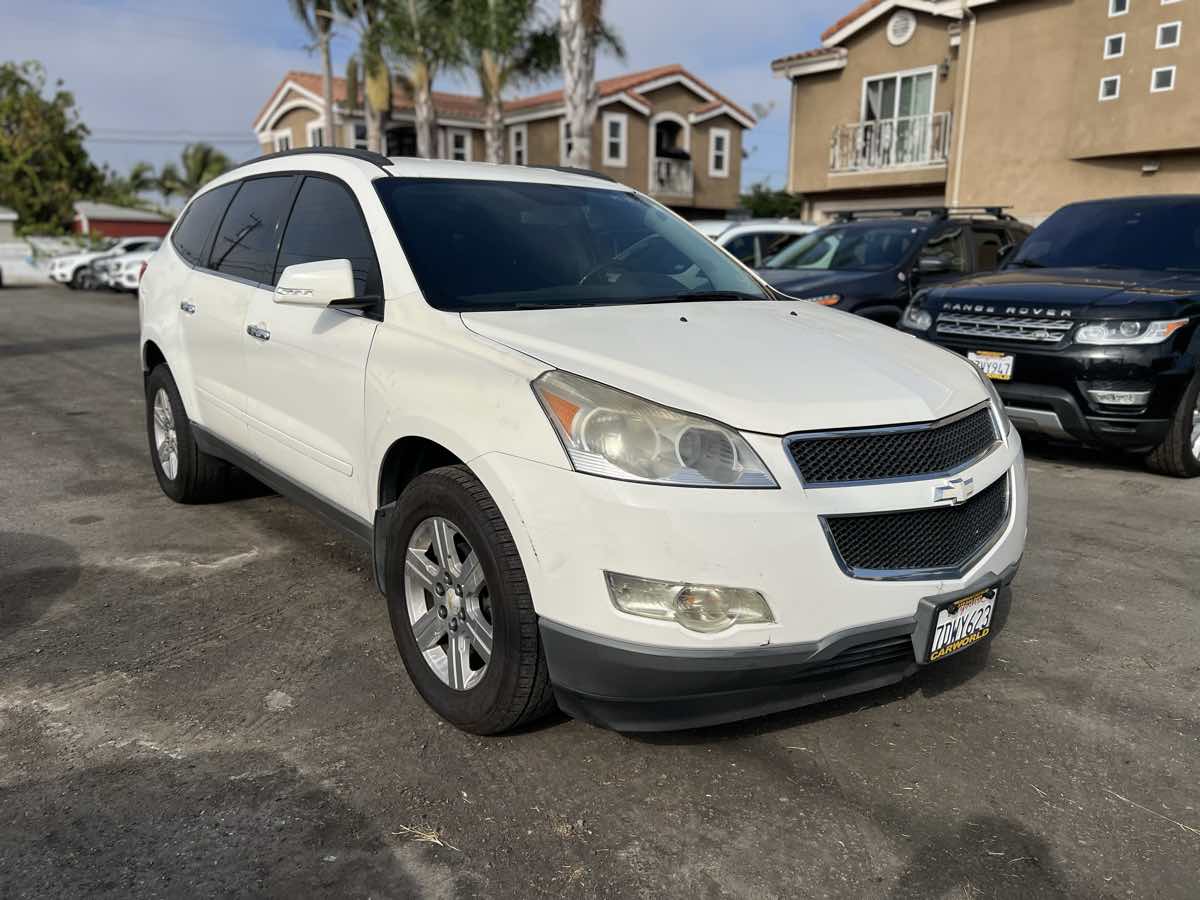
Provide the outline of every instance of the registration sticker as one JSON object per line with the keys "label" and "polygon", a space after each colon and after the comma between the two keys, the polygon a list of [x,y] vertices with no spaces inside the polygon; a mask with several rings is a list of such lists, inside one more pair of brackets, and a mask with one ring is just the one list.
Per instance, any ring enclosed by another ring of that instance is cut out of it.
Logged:
{"label": "registration sticker", "polygon": [[979,368],[989,379],[1004,381],[1011,381],[1013,373],[1014,356],[993,351],[970,351],[967,355],[968,360]]}
{"label": "registration sticker", "polygon": [[935,662],[967,648],[988,637],[998,591],[997,586],[956,600],[938,610],[934,626],[928,662]]}

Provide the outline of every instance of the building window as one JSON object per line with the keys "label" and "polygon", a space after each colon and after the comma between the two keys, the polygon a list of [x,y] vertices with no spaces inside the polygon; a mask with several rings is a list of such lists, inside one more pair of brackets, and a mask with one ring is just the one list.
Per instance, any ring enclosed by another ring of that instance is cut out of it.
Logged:
{"label": "building window", "polygon": [[1154,69],[1152,73],[1151,83],[1150,92],[1162,92],[1174,90],[1176,66],[1168,66]]}
{"label": "building window", "polygon": [[470,131],[459,129],[449,129],[448,133],[449,147],[449,158],[458,161],[471,161]]}
{"label": "building window", "polygon": [[515,165],[527,165],[527,145],[528,137],[526,124],[512,126],[509,131],[510,153],[510,162]]}
{"label": "building window", "polygon": [[308,124],[307,129],[308,145],[311,147],[319,147],[325,145],[325,131],[323,125],[313,124]]}
{"label": "building window", "polygon": [[1111,59],[1123,56],[1125,45],[1125,33],[1120,33],[1106,37],[1104,47],[1103,59]]}
{"label": "building window", "polygon": [[1119,98],[1120,84],[1120,75],[1101,78],[1099,93],[1099,100],[1104,101],[1113,100]]}
{"label": "building window", "polygon": [[289,150],[292,148],[291,131],[282,131],[274,133],[273,138],[274,150],[278,152]]}
{"label": "building window", "polygon": [[1176,21],[1174,22],[1161,24],[1157,26],[1156,49],[1162,49],[1178,47],[1180,43],[1181,29],[1181,22]]}
{"label": "building window", "polygon": [[604,142],[603,164],[607,166],[620,167],[625,167],[627,163],[627,134],[628,116],[623,113],[605,113],[602,118]]}
{"label": "building window", "polygon": [[367,129],[365,124],[357,123],[353,125],[353,137],[352,146],[356,149],[366,150],[368,148]]}
{"label": "building window", "polygon": [[1108,14],[1110,18],[1128,13],[1129,9],[1130,0],[1109,0]]}
{"label": "building window", "polygon": [[564,118],[561,123],[560,144],[561,164],[568,165],[573,148],[573,143],[571,135],[571,127],[569,122]]}
{"label": "building window", "polygon": [[709,176],[714,177],[727,178],[729,174],[730,140],[730,131],[726,129],[712,128],[710,132],[709,151]]}

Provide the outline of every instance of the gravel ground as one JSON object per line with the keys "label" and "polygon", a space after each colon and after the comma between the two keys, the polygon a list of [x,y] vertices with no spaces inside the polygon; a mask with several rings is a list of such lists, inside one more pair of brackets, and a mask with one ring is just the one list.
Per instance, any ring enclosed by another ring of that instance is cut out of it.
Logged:
{"label": "gravel ground", "polygon": [[0,291],[0,897],[262,896],[483,897],[1031,897],[1196,897],[1200,887],[1200,484],[1162,479],[1125,460],[1069,450],[1031,449],[1032,531],[1008,628],[990,645],[922,673],[902,685],[819,707],[721,728],[647,737],[625,737],[558,716],[520,735],[486,739],[463,735],[434,717],[406,680],[364,555],[310,515],[248,483],[239,500],[191,509],[167,502],[154,481],[145,444],[133,298],[44,288]]}

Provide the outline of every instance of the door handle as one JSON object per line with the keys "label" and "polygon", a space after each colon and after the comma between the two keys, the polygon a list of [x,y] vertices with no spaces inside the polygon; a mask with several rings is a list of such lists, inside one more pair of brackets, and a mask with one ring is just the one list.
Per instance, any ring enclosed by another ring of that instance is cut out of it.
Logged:
{"label": "door handle", "polygon": [[261,341],[269,341],[271,336],[270,331],[265,328],[255,325],[247,325],[246,330],[247,334]]}
{"label": "door handle", "polygon": [[182,301],[179,306],[180,310],[189,315],[195,314],[196,310],[196,306],[188,301]]}

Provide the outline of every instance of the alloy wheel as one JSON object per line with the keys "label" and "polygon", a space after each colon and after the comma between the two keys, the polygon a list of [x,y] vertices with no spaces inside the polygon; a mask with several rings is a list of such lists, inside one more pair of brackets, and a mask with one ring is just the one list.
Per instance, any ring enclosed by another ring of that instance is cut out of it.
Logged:
{"label": "alloy wheel", "polygon": [[492,654],[494,620],[490,594],[478,556],[461,532],[450,520],[442,517],[430,517],[422,521],[414,531],[406,549],[404,586],[406,605],[414,639],[426,662],[442,682],[454,690],[466,691],[478,684],[487,670]]}
{"label": "alloy wheel", "polygon": [[155,394],[152,413],[155,447],[162,470],[167,479],[173,481],[178,474],[179,460],[177,434],[169,398],[165,390],[161,388]]}
{"label": "alloy wheel", "polygon": [[1200,394],[1198,394],[1192,411],[1191,420],[1191,451],[1195,460],[1200,461]]}

